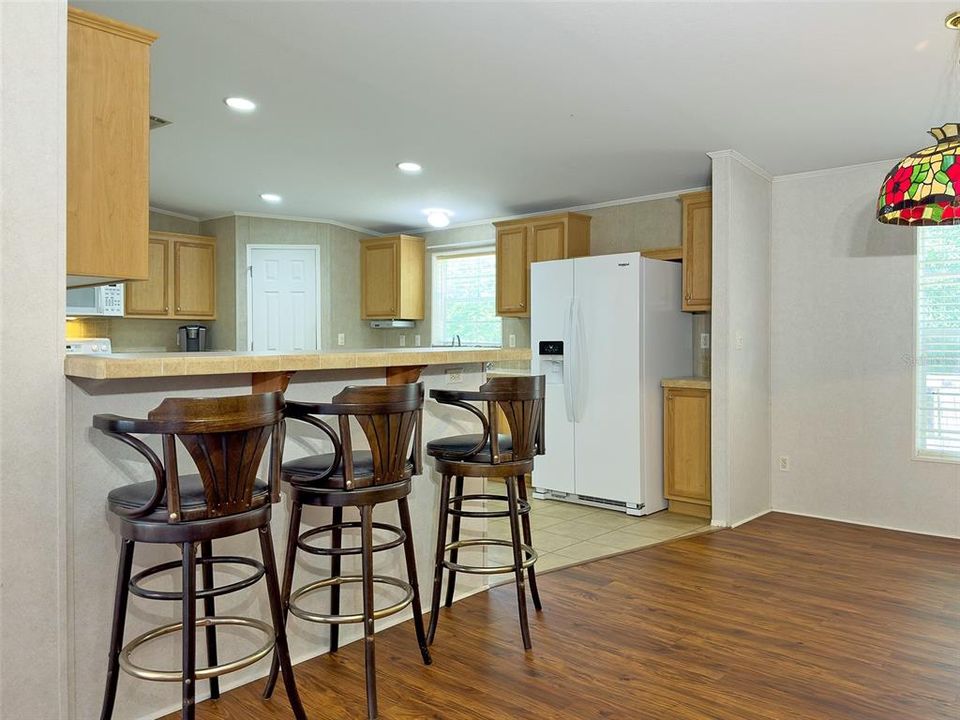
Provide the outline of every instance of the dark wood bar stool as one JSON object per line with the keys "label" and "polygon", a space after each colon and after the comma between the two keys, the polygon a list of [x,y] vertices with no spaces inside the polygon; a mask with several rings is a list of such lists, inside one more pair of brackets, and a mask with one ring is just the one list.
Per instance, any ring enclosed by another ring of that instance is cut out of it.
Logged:
{"label": "dark wood bar stool", "polygon": [[[270,524],[271,504],[278,501],[284,400],[281,392],[255,395],[203,399],[167,398],[143,420],[102,414],[94,417],[94,426],[129,446],[148,459],[155,480],[118,487],[108,494],[109,523],[122,538],[107,676],[101,720],[112,718],[120,669],[140,679],[182,683],[182,719],[194,719],[196,681],[209,680],[213,699],[219,696],[218,676],[249,666],[275,650],[295,718],[306,718],[296,687],[288,651]],[[128,598],[130,593],[144,598],[182,603],[182,621],[153,629],[122,646]],[[255,619],[229,616],[215,617],[215,598],[249,587],[265,576],[273,625]],[[182,631],[182,666],[180,670],[154,670],[135,664],[132,651],[155,638]],[[225,625],[253,628],[267,636],[261,648],[243,658],[218,665],[215,627]],[[154,565],[131,578],[134,549],[137,542],[178,544],[183,560]],[[257,529],[262,559],[212,555],[212,541]],[[217,563],[245,565],[254,569],[250,576],[218,588],[213,585],[213,569]],[[179,566],[182,573],[182,591],[151,590],[140,584],[147,578]],[[197,626],[205,628],[208,668],[196,668],[195,647]],[[181,475],[178,468],[177,438],[193,458],[198,474]],[[162,436],[162,459],[140,438],[137,434]],[[269,444],[269,476],[266,482],[257,478],[258,466]],[[196,590],[197,544],[201,545],[202,590]],[[196,618],[196,601],[204,600],[204,617]]]}
{"label": "dark wood bar stool", "polygon": [[[419,384],[344,388],[329,404],[288,402],[285,417],[303,421],[321,430],[332,442],[335,452],[301,458],[282,464],[282,479],[289,483],[292,506],[281,595],[286,611],[301,619],[330,625],[330,652],[339,648],[339,625],[361,622],[364,630],[365,670],[368,718],[377,718],[374,622],[412,605],[414,626],[424,664],[431,664],[423,623],[408,499],[412,476],[422,474],[421,450],[423,387]],[[292,590],[297,550],[331,558],[330,577]],[[374,574],[373,554],[403,545],[408,580]],[[340,588],[344,583],[361,583],[363,608],[360,614],[340,613]],[[332,507],[332,523],[300,532],[303,505]],[[328,587],[332,590],[330,614],[308,611],[300,602],[308,595]],[[402,589],[404,598],[381,610],[374,607],[374,587],[379,583]],[[373,521],[374,505],[395,501],[399,505],[400,527]],[[361,555],[361,576],[341,575],[341,559],[347,555]],[[353,450],[350,419],[354,417],[365,435],[370,450]],[[360,547],[342,547],[343,530],[360,527]],[[275,686],[280,658],[277,653],[263,696],[269,697]],[[343,522],[343,507],[358,507],[361,522]],[[331,547],[321,547],[308,542],[323,533],[331,533]],[[373,528],[388,532],[392,539],[374,546]],[[317,416],[337,416],[339,432]]]}
{"label": "dark wood bar stool", "polygon": [[[490,379],[475,392],[433,390],[430,397],[441,403],[462,408],[477,416],[482,426],[482,433],[441,438],[427,442],[427,453],[434,458],[437,472],[441,473],[440,516],[428,642],[432,644],[438,625],[443,572],[446,567],[448,573],[445,607],[452,606],[457,573],[488,574],[515,573],[521,631],[525,649],[531,649],[524,577],[526,571],[535,608],[542,611],[534,566],[538,555],[533,547],[525,476],[533,471],[535,455],[544,453],[544,411],[545,381],[543,376],[529,377],[506,377]],[[511,539],[487,538],[460,541],[460,524],[463,517],[476,518],[509,518]],[[505,546],[512,548],[513,560],[511,565],[491,566],[470,566],[458,562],[459,549],[474,546]],[[464,494],[464,477],[502,478],[506,486],[506,495],[486,493]],[[506,502],[506,509],[470,510],[463,507],[466,501]],[[498,407],[506,418],[511,435],[501,435]],[[450,542],[446,541],[448,517],[453,517]],[[479,402],[487,405],[485,413],[470,402]],[[451,498],[451,478],[455,478],[454,494]]]}

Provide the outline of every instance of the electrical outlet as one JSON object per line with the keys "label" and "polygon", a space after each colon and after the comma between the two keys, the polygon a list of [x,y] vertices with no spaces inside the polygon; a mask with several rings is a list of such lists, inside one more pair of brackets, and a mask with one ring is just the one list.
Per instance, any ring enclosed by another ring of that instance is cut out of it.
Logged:
{"label": "electrical outlet", "polygon": [[399,337],[399,346],[401,347],[405,347],[406,345],[406,336],[402,333]]}
{"label": "electrical outlet", "polygon": [[446,370],[447,385],[455,384],[461,384],[463,380],[462,373],[462,368]]}
{"label": "electrical outlet", "polygon": [[700,333],[700,350],[706,350],[710,348],[710,333]]}
{"label": "electrical outlet", "polygon": [[338,333],[337,338],[337,342],[338,346],[343,346],[345,343],[345,334],[343,333]]}
{"label": "electrical outlet", "polygon": [[421,336],[417,333],[414,337],[414,344],[417,348],[421,346]]}
{"label": "electrical outlet", "polygon": [[777,460],[778,464],[778,467],[781,472],[789,472],[791,468],[790,467],[790,460],[789,456],[778,456]]}
{"label": "electrical outlet", "polygon": [[737,350],[742,350],[744,347],[744,338],[743,333],[737,332],[735,336],[735,346]]}
{"label": "electrical outlet", "polygon": [[516,346],[516,335],[514,334],[509,334],[508,339],[508,343],[510,348],[515,348]]}

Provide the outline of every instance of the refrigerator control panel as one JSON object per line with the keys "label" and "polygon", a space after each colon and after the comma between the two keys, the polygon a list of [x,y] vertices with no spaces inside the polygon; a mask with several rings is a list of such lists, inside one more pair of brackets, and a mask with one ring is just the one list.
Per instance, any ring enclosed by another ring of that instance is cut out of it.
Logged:
{"label": "refrigerator control panel", "polygon": [[539,356],[562,356],[564,351],[563,346],[564,345],[562,340],[555,341],[539,341]]}

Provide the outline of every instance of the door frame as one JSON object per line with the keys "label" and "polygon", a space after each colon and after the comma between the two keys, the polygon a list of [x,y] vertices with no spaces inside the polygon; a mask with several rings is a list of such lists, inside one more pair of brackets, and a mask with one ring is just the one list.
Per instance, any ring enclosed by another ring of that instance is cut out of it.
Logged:
{"label": "door frame", "polygon": [[319,245],[287,244],[262,244],[246,244],[246,265],[245,274],[246,280],[247,346],[246,350],[252,352],[253,337],[252,328],[253,319],[252,306],[252,250],[313,250],[315,258],[316,292],[316,324],[317,352],[322,351],[321,322],[321,270],[320,266],[321,254]]}

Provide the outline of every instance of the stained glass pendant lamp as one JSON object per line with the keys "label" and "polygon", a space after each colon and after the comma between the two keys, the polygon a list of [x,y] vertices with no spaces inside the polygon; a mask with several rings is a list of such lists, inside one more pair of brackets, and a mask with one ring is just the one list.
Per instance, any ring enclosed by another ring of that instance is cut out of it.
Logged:
{"label": "stained glass pendant lamp", "polygon": [[[935,145],[918,150],[902,160],[888,173],[881,186],[877,206],[877,219],[883,223],[915,226],[960,224],[960,163],[957,156],[960,149],[960,124],[953,122],[929,131],[936,141]],[[952,30],[960,30],[960,10],[945,17],[945,26]]]}
{"label": "stained glass pendant lamp", "polygon": [[880,189],[877,217],[880,222],[891,224],[910,225],[947,225],[960,224],[960,160],[957,156],[960,149],[960,124],[949,123],[938,128],[933,128],[929,131],[937,141],[935,145],[918,150],[902,160],[888,173]]}

